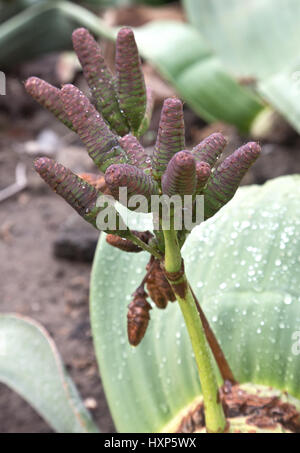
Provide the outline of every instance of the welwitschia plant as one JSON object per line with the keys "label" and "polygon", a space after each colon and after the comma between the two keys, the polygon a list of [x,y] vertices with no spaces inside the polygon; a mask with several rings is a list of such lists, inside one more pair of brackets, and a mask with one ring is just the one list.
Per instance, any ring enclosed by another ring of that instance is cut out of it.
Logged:
{"label": "welwitschia plant", "polygon": [[[67,126],[78,133],[92,159],[104,177],[98,178],[92,175],[76,175],[60,164],[46,158],[36,159],[34,166],[41,177],[87,221],[97,228],[108,233],[105,241],[116,249],[133,254],[146,251],[150,256],[145,275],[134,290],[127,314],[127,331],[129,343],[134,346],[141,345],[149,327],[152,308],[168,309],[164,320],[168,322],[169,302],[178,301],[193,352],[189,366],[197,368],[197,382],[200,381],[203,400],[173,421],[160,430],[185,432],[193,419],[193,429],[214,432],[260,429],[265,418],[271,419],[272,413],[264,409],[272,407],[277,415],[276,429],[295,430],[299,428],[298,412],[293,405],[272,394],[266,394],[260,389],[249,390],[240,388],[202,309],[187,277],[182,253],[182,249],[195,225],[212,217],[232,199],[244,175],[260,154],[261,148],[255,141],[243,145],[219,164],[218,160],[226,145],[226,138],[220,133],[212,134],[191,150],[186,149],[182,101],[175,98],[167,99],[163,104],[157,138],[152,157],[148,158],[138,138],[146,129],[151,116],[151,97],[145,86],[140,60],[132,31],[126,27],[119,31],[116,48],[116,75],[112,74],[106,66],[98,45],[85,29],[78,29],[73,34],[74,47],[82,65],[92,96],[91,100],[71,84],[58,89],[36,78],[30,78],[26,83],[26,88],[34,98],[51,111]],[[140,232],[123,219],[126,209],[153,215],[153,227]],[[93,300],[99,297],[98,283],[94,283],[92,290],[92,324],[97,354],[104,376],[109,365],[103,365],[98,342],[99,324],[98,314],[94,315]],[[254,407],[259,408],[260,417],[251,423],[243,418]],[[159,417],[160,403],[155,407],[147,402],[143,391],[144,411],[149,407]],[[277,416],[284,404],[289,415],[286,420]],[[111,291],[122,282],[109,281]],[[176,332],[168,331],[171,342],[175,342]],[[157,390],[152,386],[153,394],[148,397],[155,401]],[[171,382],[160,381],[162,388],[171,386]],[[158,427],[154,421],[147,429],[154,430]],[[105,275],[105,263],[98,277]],[[237,423],[231,420],[238,415],[242,416]],[[225,384],[220,388],[219,376]],[[93,282],[100,281],[93,273]],[[124,391],[124,401],[128,392]],[[119,377],[125,382],[126,377]],[[114,329],[113,321],[110,330]]]}

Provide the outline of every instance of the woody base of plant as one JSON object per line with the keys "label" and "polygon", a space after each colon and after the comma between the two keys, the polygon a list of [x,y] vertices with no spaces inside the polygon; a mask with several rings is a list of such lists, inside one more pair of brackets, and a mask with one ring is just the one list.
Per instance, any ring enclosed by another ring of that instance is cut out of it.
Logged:
{"label": "woody base of plant", "polygon": [[[226,432],[233,433],[300,433],[300,410],[299,401],[292,397],[288,394],[265,386],[252,384],[252,383],[232,385],[228,380],[220,389],[220,400],[228,423]],[[176,418],[163,428],[161,432],[192,433],[202,433],[206,432],[203,398],[199,397],[179,413]]]}

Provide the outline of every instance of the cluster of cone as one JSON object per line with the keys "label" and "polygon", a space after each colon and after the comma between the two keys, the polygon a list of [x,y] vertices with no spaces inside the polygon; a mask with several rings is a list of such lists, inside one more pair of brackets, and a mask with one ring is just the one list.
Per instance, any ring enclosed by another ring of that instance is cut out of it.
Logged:
{"label": "cluster of cone", "polygon": [[[132,302],[128,305],[127,324],[128,341],[131,345],[136,346],[140,343],[145,334],[150,320],[150,316],[149,312],[152,308],[147,299],[150,297],[158,309],[165,309],[169,301],[174,302],[176,298],[172,289],[161,267],[159,260],[152,255],[146,267],[147,273],[141,284],[134,293]],[[108,234],[105,239],[109,244],[123,251],[131,253],[137,253],[144,250],[126,238],[122,238],[116,235]],[[131,231],[147,245],[154,236],[148,231],[143,232]],[[148,292],[145,291],[145,284]]]}
{"label": "cluster of cone", "polygon": [[[159,260],[155,259],[152,256],[146,268],[147,272],[146,276],[144,280],[134,293],[132,302],[128,305],[127,324],[127,330],[129,342],[131,345],[136,346],[140,343],[144,336],[150,320],[150,316],[149,312],[152,308],[150,304],[147,300],[149,296],[150,296],[156,306],[161,309],[165,309],[169,301],[174,302],[176,298],[172,289],[161,268]],[[144,284],[146,284],[148,293],[144,290]]]}
{"label": "cluster of cone", "polygon": [[[101,209],[97,205],[97,198],[103,193],[109,193],[118,201],[120,187],[127,187],[128,198],[133,195],[143,195],[148,201],[152,195],[204,195],[204,208],[205,220],[212,216],[233,197],[243,176],[260,154],[260,146],[254,142],[248,143],[237,150],[215,168],[216,163],[226,145],[226,140],[220,132],[212,134],[190,151],[185,149],[185,134],[182,102],[175,98],[166,99],[162,109],[158,133],[153,155],[149,158],[138,139],[148,128],[152,112],[153,102],[150,90],[146,89],[139,56],[133,32],[130,28],[124,27],[118,33],[116,45],[115,74],[112,74],[106,65],[99,46],[86,29],[82,28],[75,30],[73,34],[73,45],[80,62],[91,93],[90,99],[74,86],[69,84],[59,89],[36,77],[29,78],[25,84],[26,89],[38,102],[49,110],[68,127],[77,133],[87,149],[88,153],[102,174],[98,177],[90,174],[76,175],[69,169],[58,163],[45,157],[37,159],[34,164],[36,170],[49,186],[65,199],[84,219],[96,227],[96,218]],[[140,251],[136,244],[130,243],[129,230],[122,230],[106,231],[112,235],[109,240],[111,244],[129,252]],[[160,300],[155,287],[158,278],[153,280],[154,270],[149,275],[149,294],[161,308],[174,296],[170,293]],[[150,237],[141,237],[146,244]],[[156,236],[162,238],[157,231]],[[138,300],[142,297],[140,292]]]}

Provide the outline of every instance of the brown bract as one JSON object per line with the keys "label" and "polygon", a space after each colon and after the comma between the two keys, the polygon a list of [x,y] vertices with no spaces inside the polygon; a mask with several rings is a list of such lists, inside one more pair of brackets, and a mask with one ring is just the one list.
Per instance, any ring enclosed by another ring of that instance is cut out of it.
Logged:
{"label": "brown bract", "polygon": [[128,338],[129,342],[132,346],[136,346],[140,343],[144,336],[147,329],[150,318],[149,310],[151,310],[151,306],[146,299],[148,295],[144,290],[144,289],[140,287],[135,291],[134,297],[132,301],[128,307],[127,321],[127,326]]}
{"label": "brown bract", "polygon": [[[143,251],[143,249],[137,245],[133,243],[130,239],[122,238],[114,234],[108,234],[106,237],[106,242],[110,244],[112,246],[126,252],[133,253],[138,253],[142,251]],[[142,241],[147,244],[148,244],[149,240],[154,236],[148,231],[142,232],[135,231],[132,231],[132,233]]]}
{"label": "brown bract", "polygon": [[188,288],[186,279],[184,277],[185,273],[184,266],[184,262],[182,259],[181,269],[177,272],[167,272],[164,268],[164,272],[175,294],[178,294],[179,297],[184,298],[185,298],[186,293]]}
{"label": "brown bract", "polygon": [[146,268],[149,273],[146,281],[147,289],[151,298],[158,308],[165,309],[169,300],[172,302],[176,300],[174,293],[161,268],[159,260],[155,259],[156,260],[150,260]]}

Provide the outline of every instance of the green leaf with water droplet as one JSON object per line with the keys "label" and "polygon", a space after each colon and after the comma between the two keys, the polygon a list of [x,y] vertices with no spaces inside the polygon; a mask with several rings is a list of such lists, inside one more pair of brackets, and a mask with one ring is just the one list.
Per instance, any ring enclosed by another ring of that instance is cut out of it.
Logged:
{"label": "green leaf with water droplet", "polygon": [[28,318],[12,314],[0,314],[0,380],[24,397],[57,432],[66,433],[76,433],[99,432],[79,396],[74,384],[65,371],[59,354],[53,341],[45,329],[38,323]]}
{"label": "green leaf with water droplet", "polygon": [[[272,180],[262,186],[252,186],[239,189],[235,197],[211,219],[193,230],[183,249],[187,275],[222,346],[235,375],[240,381],[269,385],[288,392],[300,400],[300,368],[296,333],[300,333],[300,176],[287,176]],[[106,245],[104,234],[99,243],[93,266],[91,292],[91,318],[95,347],[107,398],[117,429],[122,432],[158,432],[201,393],[197,372],[188,338],[179,308],[176,303],[169,304],[166,310],[152,310],[150,323],[144,339],[136,349],[127,345],[126,328],[126,314],[131,295],[142,279],[148,258],[146,252],[132,256]]]}

